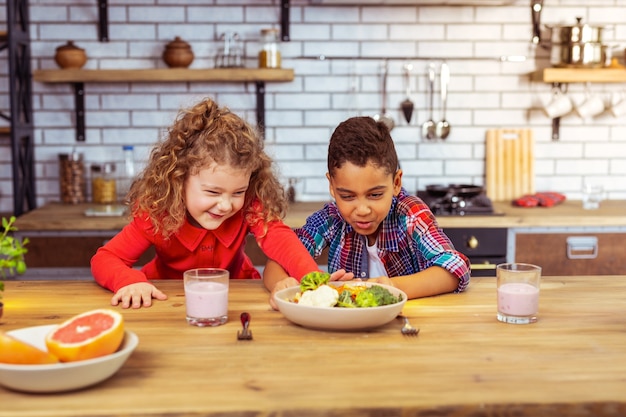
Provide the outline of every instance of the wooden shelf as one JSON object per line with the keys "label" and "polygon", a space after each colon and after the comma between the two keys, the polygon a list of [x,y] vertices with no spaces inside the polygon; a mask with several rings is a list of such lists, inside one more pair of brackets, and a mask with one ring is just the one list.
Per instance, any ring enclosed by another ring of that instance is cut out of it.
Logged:
{"label": "wooden shelf", "polygon": [[164,68],[162,69],[127,69],[105,70],[63,69],[39,70],[34,71],[33,80],[46,83],[84,83],[115,82],[236,82],[288,82],[294,80],[294,69],[257,69],[235,68],[198,69]]}
{"label": "wooden shelf", "polygon": [[584,83],[588,82],[603,83],[611,83],[626,82],[626,69],[622,68],[547,68],[531,73],[531,80],[534,81],[549,83]]}
{"label": "wooden shelf", "polygon": [[254,82],[256,87],[256,112],[257,124],[264,137],[265,131],[265,82],[288,82],[294,80],[294,69],[257,69],[235,68],[200,69],[162,68],[161,69],[126,69],[104,70],[62,69],[36,70],[33,74],[33,79],[38,82],[49,83],[69,83],[73,85],[75,98],[76,136],[76,141],[85,141],[85,107],[84,102],[85,90],[84,83],[145,82],[161,83],[166,82],[210,82],[239,83]]}

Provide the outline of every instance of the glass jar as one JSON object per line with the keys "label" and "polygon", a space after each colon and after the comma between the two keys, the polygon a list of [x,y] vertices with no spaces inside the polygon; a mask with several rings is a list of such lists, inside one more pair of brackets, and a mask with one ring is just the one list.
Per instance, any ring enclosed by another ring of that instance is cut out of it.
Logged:
{"label": "glass jar", "polygon": [[97,164],[91,165],[92,202],[99,204],[111,204],[116,202],[116,181],[114,177],[115,167],[114,163],[103,163],[102,165]]}
{"label": "glass jar", "polygon": [[279,38],[279,33],[278,29],[271,28],[273,29],[261,29],[261,37],[262,47],[259,53],[259,68],[281,68],[281,56]]}
{"label": "glass jar", "polygon": [[85,171],[82,153],[73,152],[69,154],[59,154],[59,174],[61,201],[64,203],[75,204],[84,203],[86,200],[86,188]]}

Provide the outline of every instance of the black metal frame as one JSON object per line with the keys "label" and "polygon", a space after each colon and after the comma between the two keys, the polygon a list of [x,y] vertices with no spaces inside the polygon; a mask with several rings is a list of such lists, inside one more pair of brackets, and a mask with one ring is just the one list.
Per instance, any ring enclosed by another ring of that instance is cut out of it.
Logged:
{"label": "black metal frame", "polygon": [[32,79],[30,46],[28,0],[7,0],[7,17],[10,105],[12,167],[14,208],[14,215],[18,216],[26,212],[36,208],[36,197],[34,167],[34,137],[32,95]]}

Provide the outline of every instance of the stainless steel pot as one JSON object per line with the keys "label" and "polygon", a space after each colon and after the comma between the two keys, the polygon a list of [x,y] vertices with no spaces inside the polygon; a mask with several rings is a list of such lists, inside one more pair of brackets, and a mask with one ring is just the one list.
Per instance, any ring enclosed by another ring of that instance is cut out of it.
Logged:
{"label": "stainless steel pot", "polygon": [[582,18],[578,17],[576,25],[569,25],[547,26],[550,31],[550,48],[551,52],[550,63],[556,67],[601,67],[605,65],[607,47],[603,43],[602,35],[605,27],[599,26],[594,26],[582,23]]}

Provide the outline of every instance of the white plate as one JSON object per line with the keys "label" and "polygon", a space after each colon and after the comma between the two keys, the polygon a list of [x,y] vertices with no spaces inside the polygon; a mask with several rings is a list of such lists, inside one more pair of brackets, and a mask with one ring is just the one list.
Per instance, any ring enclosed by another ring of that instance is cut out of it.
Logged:
{"label": "white plate", "polygon": [[[14,390],[38,393],[46,393],[67,391],[87,387],[100,382],[110,377],[118,371],[138,345],[138,338],[135,333],[126,330],[124,339],[120,348],[115,353],[102,357],[81,361],[53,364],[31,365],[21,365],[0,363],[0,385]],[[46,325],[20,329],[6,332],[10,335],[43,350],[47,350],[45,343],[45,336],[57,325]]]}
{"label": "white plate", "polygon": [[[281,290],[275,293],[274,298],[281,313],[291,322],[308,328],[327,330],[364,330],[381,326],[393,320],[401,311],[408,297],[403,291],[391,286],[364,282],[362,283],[350,283],[350,285],[379,285],[386,288],[394,295],[402,297],[402,301],[394,304],[378,307],[356,308],[324,307],[305,306],[289,301],[300,291],[300,287],[296,286]],[[328,284],[338,286],[344,284],[340,282],[332,282]]]}

